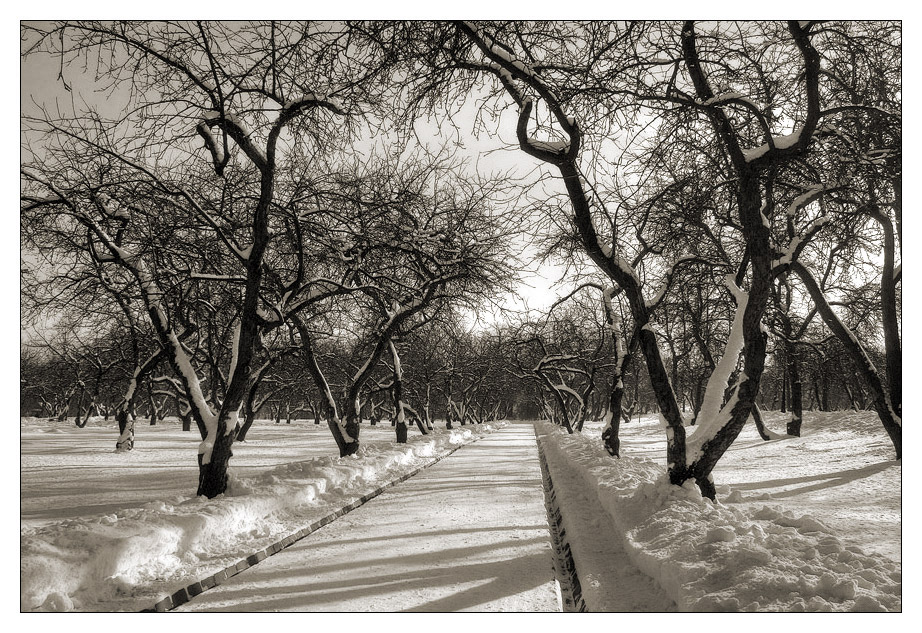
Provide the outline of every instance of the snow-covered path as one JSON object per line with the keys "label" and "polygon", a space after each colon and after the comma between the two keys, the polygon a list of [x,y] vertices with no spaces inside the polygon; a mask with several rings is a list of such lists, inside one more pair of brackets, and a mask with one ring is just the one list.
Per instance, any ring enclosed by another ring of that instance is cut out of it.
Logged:
{"label": "snow-covered path", "polygon": [[193,599],[178,611],[439,611],[558,611],[540,468],[532,423],[510,424],[472,444],[284,550]]}

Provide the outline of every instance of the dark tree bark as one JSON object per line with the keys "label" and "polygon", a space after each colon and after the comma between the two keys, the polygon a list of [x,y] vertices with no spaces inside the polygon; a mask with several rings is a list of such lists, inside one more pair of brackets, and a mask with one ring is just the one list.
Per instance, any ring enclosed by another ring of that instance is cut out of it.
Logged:
{"label": "dark tree bark", "polygon": [[292,315],[290,319],[300,334],[302,352],[308,371],[320,393],[327,423],[342,458],[358,451],[359,445],[359,413],[355,399],[346,402],[346,410],[344,414],[344,423],[341,423],[336,402],[325,376],[317,361],[313,348],[310,332],[305,321],[298,315]]}
{"label": "dark tree bark", "polygon": [[148,400],[150,412],[149,424],[152,426],[156,425],[158,421],[162,420],[161,409],[157,402],[154,394],[152,385],[148,382]]}
{"label": "dark tree bark", "polygon": [[392,393],[394,408],[394,421],[396,429],[396,443],[401,444],[407,443],[408,435],[408,428],[405,407],[403,400],[403,378],[402,365],[395,345],[391,339],[389,346],[393,363],[393,373]]}
{"label": "dark tree bark", "polygon": [[119,430],[119,437],[116,443],[116,450],[120,452],[133,450],[134,446],[134,431],[135,421],[134,416],[130,408],[126,407],[124,409],[120,407],[117,411],[115,416]]}
{"label": "dark tree bark", "polygon": [[766,430],[759,406],[757,404],[753,404],[751,414],[761,439],[767,441],[771,439]]}
{"label": "dark tree bark", "polygon": [[623,379],[628,365],[637,348],[638,340],[636,334],[631,337],[626,350],[621,348],[620,335],[620,330],[615,327],[615,322],[610,314],[609,319],[609,325],[615,337],[614,345],[616,350],[616,357],[613,371],[608,413],[609,421],[602,434],[603,445],[607,452],[612,456],[620,457],[620,424],[625,411],[622,403],[625,390]]}
{"label": "dark tree bark", "polygon": [[452,429],[452,380],[450,374],[446,381],[446,429]]}
{"label": "dark tree bark", "polygon": [[[164,357],[164,349],[159,349],[142,362],[136,358],[136,367],[125,393],[116,409],[115,416],[119,429],[120,436],[116,444],[116,451],[128,451],[134,448],[134,430],[135,422],[134,409],[140,381],[149,374]],[[183,430],[188,430],[184,425]]]}
{"label": "dark tree bark", "polygon": [[245,441],[248,432],[254,423],[256,414],[256,408],[254,405],[260,381],[268,365],[267,363],[257,374],[257,378],[250,387],[243,406],[244,418],[243,424],[238,426],[236,430],[236,441]]}
{"label": "dark tree bark", "polygon": [[796,437],[800,437],[803,417],[803,388],[800,373],[798,354],[794,345],[790,344],[790,354],[788,354],[789,365],[788,372],[791,382],[791,410],[792,416],[787,425],[787,434]]}
{"label": "dark tree bark", "polygon": [[822,290],[808,269],[797,261],[790,263],[790,268],[801,280],[809,293],[825,323],[844,346],[859,373],[871,390],[873,398],[873,405],[895,449],[897,459],[901,459],[901,420],[892,407],[890,397],[876,368],[855,336],[841,321],[830,306]]}
{"label": "dark tree bark", "polygon": [[75,421],[75,425],[79,428],[84,428],[87,423],[87,419],[82,417],[82,411],[83,403],[85,399],[85,390],[81,389],[81,391],[77,406]]}
{"label": "dark tree bark", "polygon": [[891,406],[895,414],[901,417],[902,390],[902,355],[899,331],[899,319],[896,306],[896,299],[895,252],[896,246],[893,226],[889,217],[876,208],[871,211],[871,215],[880,225],[884,233],[884,262],[880,285],[882,318],[886,359],[886,366]]}

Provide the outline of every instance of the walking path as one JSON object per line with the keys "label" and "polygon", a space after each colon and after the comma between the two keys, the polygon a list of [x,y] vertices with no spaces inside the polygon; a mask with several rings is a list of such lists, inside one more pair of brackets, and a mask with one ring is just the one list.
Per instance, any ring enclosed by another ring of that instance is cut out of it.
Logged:
{"label": "walking path", "polygon": [[323,611],[327,612],[462,611],[558,611],[558,605],[542,483],[533,426],[528,423],[509,425],[466,447],[284,550],[185,603],[177,611]]}

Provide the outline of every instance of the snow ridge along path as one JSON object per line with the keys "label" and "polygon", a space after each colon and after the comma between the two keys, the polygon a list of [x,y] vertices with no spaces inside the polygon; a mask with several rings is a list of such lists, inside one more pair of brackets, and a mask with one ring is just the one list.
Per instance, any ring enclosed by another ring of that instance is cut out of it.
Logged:
{"label": "snow ridge along path", "polygon": [[546,459],[539,443],[539,456],[545,494],[545,500],[549,529],[554,552],[554,566],[557,583],[558,601],[562,612],[586,612],[587,608],[582,596],[579,578],[576,572],[571,549],[566,540],[566,531],[564,527],[560,507],[548,469]]}
{"label": "snow ridge along path", "polygon": [[[112,424],[96,420],[83,429],[52,421],[23,420],[22,523],[20,534],[20,603],[22,611],[139,611],[180,590],[188,593],[188,584],[237,566],[255,553],[354,503],[362,497],[458,446],[495,431],[495,425],[486,424],[410,437],[408,444],[394,444],[392,427],[370,426],[359,452],[345,459],[331,456],[337,449],[329,433],[315,424],[263,425],[251,432],[252,439],[241,445],[227,494],[211,500],[184,494],[198,477],[192,462],[184,457],[189,435],[180,431],[178,420],[150,429],[150,435],[168,439],[157,447],[153,437],[129,454],[112,452]],[[43,486],[47,472],[61,486]],[[111,510],[118,497],[123,499],[123,509]],[[61,441],[49,443],[48,437],[61,437]]]}
{"label": "snow ridge along path", "polygon": [[546,519],[543,488],[532,423],[513,423],[455,452],[452,457],[434,465],[264,561],[180,606],[176,611],[320,611],[324,612],[463,611],[557,611],[559,607],[554,577],[551,546]]}
{"label": "snow ridge along path", "polygon": [[342,516],[360,507],[386,490],[405,481],[437,463],[457,451],[462,446],[457,446],[448,452],[386,484],[301,529],[229,566],[220,571],[180,589],[159,601],[150,609],[145,609],[144,612],[164,612],[173,610],[203,592],[224,583],[228,579],[292,545],[324,526]]}
{"label": "snow ridge along path", "polygon": [[654,581],[636,567],[623,547],[622,536],[599,501],[583,483],[579,473],[569,466],[565,460],[547,460],[543,446],[546,439],[535,428],[539,454],[547,488],[549,521],[558,552],[557,571],[561,589],[561,603],[564,611],[612,612],[674,612],[678,607]]}

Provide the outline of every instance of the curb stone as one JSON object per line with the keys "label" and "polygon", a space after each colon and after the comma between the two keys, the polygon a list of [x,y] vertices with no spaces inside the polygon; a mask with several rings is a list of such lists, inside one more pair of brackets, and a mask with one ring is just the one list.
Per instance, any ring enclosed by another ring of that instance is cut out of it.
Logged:
{"label": "curb stone", "polygon": [[549,469],[546,460],[542,444],[535,428],[539,459],[545,495],[545,503],[548,519],[548,524],[554,551],[554,570],[559,589],[559,597],[562,612],[587,612],[588,608],[582,596],[582,590],[576,567],[563,525],[563,517],[557,499]]}
{"label": "curb stone", "polygon": [[[451,455],[461,448],[479,440],[484,436],[478,436],[469,442],[457,445],[444,454],[391,481],[384,484],[343,507],[336,510],[303,528],[256,552],[212,575],[192,583],[163,598],[147,609],[140,612],[168,612],[188,602],[194,597],[224,582],[233,576],[251,567],[309,535],[325,525],[361,506],[390,488],[403,482]],[[542,469],[545,468],[542,456]]]}

